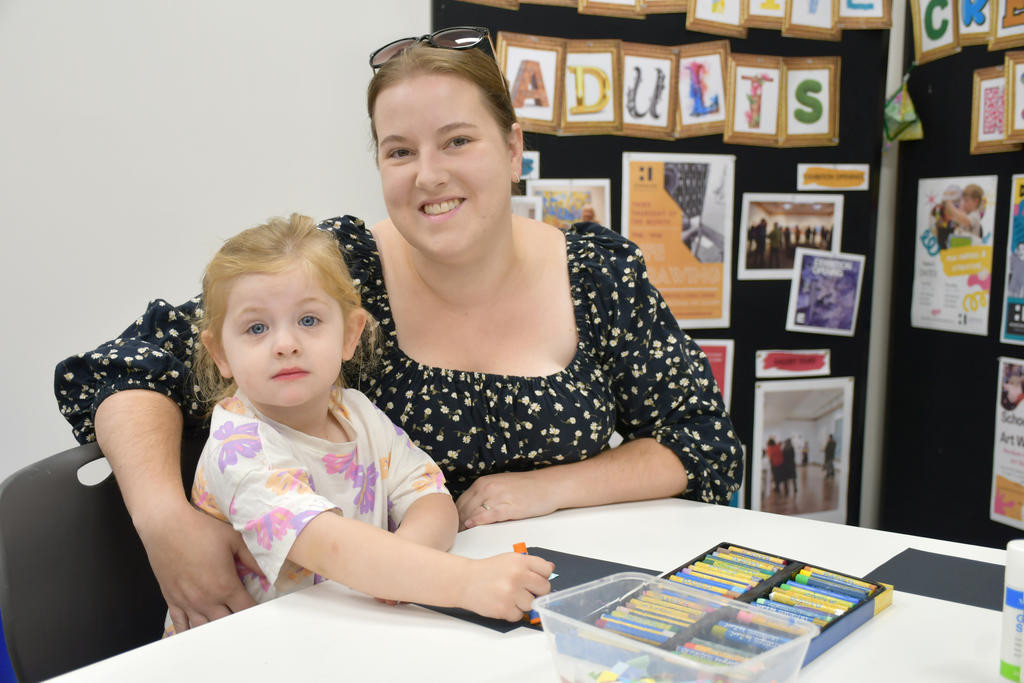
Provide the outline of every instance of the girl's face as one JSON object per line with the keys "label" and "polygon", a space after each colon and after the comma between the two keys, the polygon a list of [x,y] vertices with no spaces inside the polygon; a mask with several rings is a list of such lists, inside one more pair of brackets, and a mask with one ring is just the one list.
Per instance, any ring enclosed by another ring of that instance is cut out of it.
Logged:
{"label": "girl's face", "polygon": [[972,195],[964,194],[961,201],[962,210],[966,213],[970,213],[978,209],[980,203],[979,199]]}
{"label": "girl's face", "polygon": [[296,415],[325,414],[332,385],[338,378],[343,361],[352,357],[365,321],[365,314],[358,308],[346,320],[341,307],[304,268],[297,264],[284,272],[273,274],[249,274],[238,277],[230,285],[220,339],[216,342],[206,330],[202,339],[223,376],[234,379],[241,390],[261,413],[284,424],[290,424]]}
{"label": "girl's face", "polygon": [[409,78],[381,91],[375,103],[374,123],[378,141],[378,159],[384,198],[391,221],[411,245],[438,260],[455,262],[471,260],[491,242],[485,237],[511,223],[510,197],[512,176],[521,168],[522,132],[517,123],[510,132],[502,131],[484,103],[483,94],[471,82],[452,75],[424,74]]}

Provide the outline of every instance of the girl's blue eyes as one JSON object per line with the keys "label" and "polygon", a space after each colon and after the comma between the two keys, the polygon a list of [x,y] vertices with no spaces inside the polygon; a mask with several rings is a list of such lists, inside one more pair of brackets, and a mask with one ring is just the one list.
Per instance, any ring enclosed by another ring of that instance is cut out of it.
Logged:
{"label": "girl's blue eyes", "polygon": [[[247,333],[256,336],[262,335],[268,331],[269,327],[264,323],[257,322],[249,326],[246,330]],[[298,324],[303,327],[313,327],[319,324],[320,320],[316,315],[305,315],[299,319]]]}

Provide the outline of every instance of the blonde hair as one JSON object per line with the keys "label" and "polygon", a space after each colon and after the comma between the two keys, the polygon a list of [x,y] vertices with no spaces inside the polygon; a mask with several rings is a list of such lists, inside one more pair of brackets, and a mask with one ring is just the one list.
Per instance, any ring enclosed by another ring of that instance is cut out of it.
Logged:
{"label": "blonde hair", "polygon": [[501,130],[506,133],[510,132],[517,119],[512,103],[507,82],[496,61],[481,49],[457,50],[431,47],[426,43],[417,43],[381,66],[370,81],[367,92],[367,106],[375,149],[378,141],[374,120],[376,100],[382,91],[412,77],[427,74],[437,74],[450,75],[464,79],[477,87],[484,99],[486,106]]}
{"label": "blonde hair", "polygon": [[981,187],[976,184],[969,184],[962,190],[962,196],[969,196],[975,199],[978,203],[979,210],[983,211],[985,207],[984,193]]}
{"label": "blonde hair", "polygon": [[[200,323],[201,332],[208,332],[213,342],[220,345],[228,298],[232,285],[238,277],[248,274],[279,274],[300,263],[330,297],[337,301],[346,321],[352,312],[361,309],[361,300],[336,242],[329,233],[319,230],[311,217],[293,213],[289,219],[274,217],[265,224],[245,230],[226,240],[207,266],[202,282],[203,314]],[[193,368],[199,398],[212,406],[238,389],[233,379],[223,377],[205,346],[201,343],[196,346]],[[344,365],[337,381],[345,384],[346,366],[353,366],[356,373],[374,356],[376,348],[376,322],[368,317],[355,357]]]}

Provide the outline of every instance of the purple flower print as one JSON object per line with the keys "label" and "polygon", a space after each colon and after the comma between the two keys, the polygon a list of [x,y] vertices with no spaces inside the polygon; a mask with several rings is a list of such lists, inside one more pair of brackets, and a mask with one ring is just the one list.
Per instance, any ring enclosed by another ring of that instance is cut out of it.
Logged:
{"label": "purple flower print", "polygon": [[236,427],[232,421],[227,421],[216,430],[213,435],[215,439],[221,441],[218,463],[221,472],[224,472],[227,467],[236,464],[239,456],[251,459],[261,452],[262,446],[258,433],[258,424],[254,422],[244,423]]}
{"label": "purple flower print", "polygon": [[365,475],[360,477],[360,481],[353,482],[357,488],[355,497],[353,501],[358,507],[359,511],[364,514],[372,510],[374,506],[377,477],[377,470],[375,464],[370,464],[365,471]]}

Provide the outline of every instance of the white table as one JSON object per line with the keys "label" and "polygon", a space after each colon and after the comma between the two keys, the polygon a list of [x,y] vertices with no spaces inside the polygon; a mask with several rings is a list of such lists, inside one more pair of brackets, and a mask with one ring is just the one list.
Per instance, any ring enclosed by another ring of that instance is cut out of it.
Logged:
{"label": "white table", "polygon": [[[522,683],[557,681],[545,635],[522,627],[505,634],[413,605],[388,606],[329,581],[57,678],[62,682],[245,680],[254,681],[503,681]],[[1006,551],[784,516],[671,499],[556,512],[546,517],[476,528],[459,534],[453,552],[474,558],[509,551],[515,542],[663,571],[671,569],[725,540],[860,576],[904,550],[910,548],[1003,564]],[[998,654],[1001,616],[999,612],[900,592],[897,587],[893,604],[803,669],[800,681],[833,683],[875,681],[998,681]]]}

